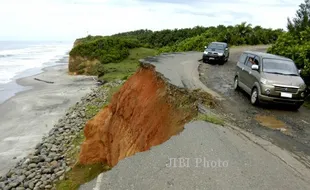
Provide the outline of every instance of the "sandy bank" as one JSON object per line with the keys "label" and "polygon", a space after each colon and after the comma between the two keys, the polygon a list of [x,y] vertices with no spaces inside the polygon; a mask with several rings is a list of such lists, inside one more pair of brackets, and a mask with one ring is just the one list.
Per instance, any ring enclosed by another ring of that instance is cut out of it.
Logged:
{"label": "sandy bank", "polygon": [[[31,87],[31,89],[20,93],[6,101],[0,105],[0,176],[4,174],[21,158],[27,155],[41,139],[44,134],[48,133],[53,126],[69,107],[79,101],[81,97],[90,92],[92,87],[95,85],[92,77],[78,76],[71,76],[67,75],[67,65],[61,65],[43,69],[44,72],[34,76],[24,78],[17,80],[17,83],[23,86]],[[35,80],[33,78],[38,78],[40,79],[55,82],[51,84]]]}

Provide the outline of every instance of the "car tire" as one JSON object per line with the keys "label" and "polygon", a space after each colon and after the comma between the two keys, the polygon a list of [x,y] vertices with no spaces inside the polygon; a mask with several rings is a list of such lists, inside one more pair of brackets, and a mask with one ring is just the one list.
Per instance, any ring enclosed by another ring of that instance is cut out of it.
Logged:
{"label": "car tire", "polygon": [[291,106],[291,108],[293,111],[297,111],[303,104],[304,103],[298,103],[298,104]]}
{"label": "car tire", "polygon": [[222,65],[225,63],[225,59],[221,60],[219,60],[219,64]]}
{"label": "car tire", "polygon": [[259,96],[258,90],[255,86],[252,90],[251,94],[250,101],[252,105],[258,105],[259,103],[259,98],[258,94]]}
{"label": "car tire", "polygon": [[236,91],[239,90],[239,80],[237,75],[234,79],[233,89]]}

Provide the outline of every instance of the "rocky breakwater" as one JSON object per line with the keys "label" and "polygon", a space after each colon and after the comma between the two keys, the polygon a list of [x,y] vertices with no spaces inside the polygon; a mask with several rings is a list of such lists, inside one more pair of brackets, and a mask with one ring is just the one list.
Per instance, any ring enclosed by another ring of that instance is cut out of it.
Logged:
{"label": "rocky breakwater", "polygon": [[[0,189],[7,190],[13,189],[17,190],[28,189],[51,189],[55,188],[55,182],[64,178],[64,174],[70,170],[72,165],[72,160],[66,155],[73,149],[80,149],[72,143],[81,133],[84,128],[85,124],[90,118],[94,116],[89,113],[87,109],[89,107],[94,107],[101,108],[106,103],[107,93],[110,88],[97,87],[93,91],[84,97],[72,107],[68,111],[63,118],[60,118],[58,123],[54,127],[47,136],[43,137],[42,142],[37,145],[33,153],[18,162],[15,167],[10,170],[5,176],[0,177]],[[106,87],[119,85],[123,83],[123,81],[119,81],[105,84]]]}
{"label": "rocky breakwater", "polygon": [[80,164],[85,164],[104,163],[110,166],[115,166],[119,160],[139,152],[145,151],[168,140],[172,136],[177,134],[183,130],[184,124],[191,120],[197,113],[197,109],[198,99],[185,89],[180,89],[166,81],[163,75],[156,72],[153,65],[141,63],[141,66],[135,74],[128,79],[118,92],[114,95],[110,104],[99,112],[94,118],[87,122],[84,132],[86,139],[82,145],[79,160]]}

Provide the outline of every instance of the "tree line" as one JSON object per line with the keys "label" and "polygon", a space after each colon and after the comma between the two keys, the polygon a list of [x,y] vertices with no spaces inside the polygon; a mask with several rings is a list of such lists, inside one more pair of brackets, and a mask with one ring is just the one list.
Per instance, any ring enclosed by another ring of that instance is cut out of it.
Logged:
{"label": "tree line", "polygon": [[295,62],[297,67],[302,70],[302,75],[306,83],[310,86],[310,0],[305,0],[305,2],[300,4],[295,16],[292,20],[288,18],[287,27],[288,31],[280,35],[276,42],[267,50],[267,52],[283,56],[290,58]]}
{"label": "tree line", "polygon": [[[92,73],[85,73],[94,75],[103,73],[97,73],[104,71],[104,64],[109,63],[117,63],[125,59],[129,56],[129,50],[133,48],[144,47],[158,50],[158,53],[169,52],[198,51],[204,51],[204,46],[213,41],[219,41],[228,43],[231,46],[246,45],[269,44],[273,43],[285,32],[281,29],[262,28],[261,26],[254,26],[245,22],[232,26],[227,26],[221,25],[208,27],[198,26],[192,28],[174,29],[173,30],[167,29],[159,31],[153,31],[145,29],[115,34],[110,36],[88,36],[84,38],[77,39],[77,44],[70,52],[70,56],[81,56],[85,58],[99,60],[100,64],[96,65],[96,69],[88,69]],[[73,69],[83,68],[85,67],[84,65],[72,66],[69,65],[69,72],[77,72]]]}

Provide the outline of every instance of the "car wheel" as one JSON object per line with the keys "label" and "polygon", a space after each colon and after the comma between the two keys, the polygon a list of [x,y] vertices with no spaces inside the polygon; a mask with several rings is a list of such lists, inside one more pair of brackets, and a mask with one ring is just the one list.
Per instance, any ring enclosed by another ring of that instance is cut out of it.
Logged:
{"label": "car wheel", "polygon": [[233,88],[235,91],[239,90],[239,83],[238,76],[236,76],[234,80]]}
{"label": "car wheel", "polygon": [[258,91],[256,87],[254,88],[253,89],[251,95],[251,104],[254,105],[258,105],[259,103]]}

